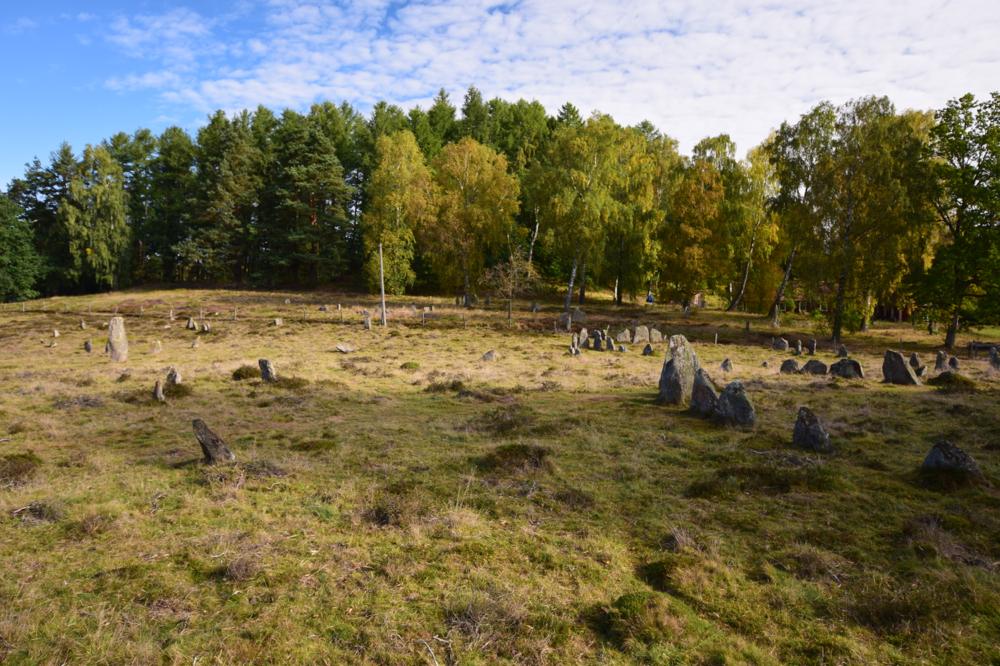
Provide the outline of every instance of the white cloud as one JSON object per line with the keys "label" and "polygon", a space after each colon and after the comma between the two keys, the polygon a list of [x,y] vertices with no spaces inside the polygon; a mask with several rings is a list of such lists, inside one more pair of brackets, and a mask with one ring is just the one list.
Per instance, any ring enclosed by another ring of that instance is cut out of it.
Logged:
{"label": "white cloud", "polygon": [[[887,94],[902,108],[933,108],[968,90],[981,95],[998,86],[1000,3],[984,0],[844,0],[719,0],[715,2],[647,0],[619,3],[578,0],[526,0],[504,4],[491,0],[419,0],[400,7],[383,0],[347,3],[322,0],[268,0],[260,17],[248,17],[242,5],[228,17],[207,18],[187,9],[115,20],[109,40],[133,56],[155,62],[149,73],[112,78],[107,85],[117,90],[156,89],[168,103],[208,110],[266,106],[303,108],[317,99],[346,99],[365,108],[378,100],[426,106],[439,87],[447,88],[458,105],[467,85],[475,84],[488,96],[535,98],[552,111],[568,100],[587,112],[598,108],[629,124],[648,118],[688,148],[703,136],[727,131],[747,150],[784,119],[792,119],[822,99],[841,102],[865,94]],[[249,31],[245,22],[257,18]]]}
{"label": "white cloud", "polygon": [[33,30],[39,26],[38,22],[33,19],[26,17],[20,17],[3,27],[4,32],[11,35],[18,35]]}

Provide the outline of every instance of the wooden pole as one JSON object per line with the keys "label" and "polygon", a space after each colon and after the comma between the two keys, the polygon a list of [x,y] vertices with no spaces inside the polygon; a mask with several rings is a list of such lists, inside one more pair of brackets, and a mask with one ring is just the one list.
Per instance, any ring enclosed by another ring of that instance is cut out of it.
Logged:
{"label": "wooden pole", "polygon": [[386,320],[386,305],[385,298],[384,275],[382,245],[380,242],[379,247],[380,277],[381,303],[381,324],[384,328],[387,325]]}

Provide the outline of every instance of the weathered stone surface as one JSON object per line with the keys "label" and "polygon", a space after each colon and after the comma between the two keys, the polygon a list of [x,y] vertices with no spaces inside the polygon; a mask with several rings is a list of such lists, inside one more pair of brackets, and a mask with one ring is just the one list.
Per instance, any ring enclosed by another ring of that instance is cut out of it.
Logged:
{"label": "weathered stone surface", "polygon": [[287,305],[291,304],[291,302],[290,298],[285,298],[284,300],[284,304]]}
{"label": "weathered stone surface", "polygon": [[974,459],[959,447],[946,440],[936,442],[921,465],[921,470],[927,472],[956,472],[977,477],[982,475],[980,468]]}
{"label": "weathered stone surface", "polygon": [[151,351],[152,354],[157,354],[161,353],[163,348],[161,340],[155,340],[152,346]]}
{"label": "weathered stone surface", "polygon": [[805,374],[820,375],[826,375],[828,371],[827,365],[818,359],[810,359],[801,367],[801,373]]}
{"label": "weathered stone surface", "polygon": [[211,332],[211,327],[209,322],[206,321],[202,323],[201,328],[201,332],[207,334]]}
{"label": "weathered stone surface", "polygon": [[741,381],[733,381],[725,387],[719,396],[718,402],[712,417],[714,421],[727,425],[748,428],[755,424],[756,416],[754,408]]}
{"label": "weathered stone surface", "polygon": [[946,352],[942,350],[936,351],[935,362],[935,371],[942,371],[946,369],[947,365],[947,360],[948,356]]}
{"label": "weathered stone surface", "polygon": [[691,394],[690,411],[695,414],[704,418],[711,416],[715,411],[718,401],[718,393],[710,377],[703,369],[700,368],[696,371]]}
{"label": "weathered stone surface", "polygon": [[236,461],[236,457],[227,447],[223,440],[216,434],[200,419],[194,419],[192,423],[195,435],[198,440],[204,455],[204,461],[209,464],[224,463],[232,463]]}
{"label": "weathered stone surface", "polygon": [[571,339],[570,346],[571,350],[579,347],[579,336],[576,332],[571,335]]}
{"label": "weathered stone surface", "polygon": [[780,367],[779,372],[783,374],[794,374],[800,372],[799,363],[794,359],[787,359],[782,362]]}
{"label": "weathered stone surface", "polygon": [[883,381],[886,383],[900,385],[918,385],[920,382],[913,370],[906,361],[901,353],[893,350],[886,350],[884,356],[882,369],[883,375]]}
{"label": "weathered stone surface", "polygon": [[631,333],[630,329],[626,328],[620,331],[615,337],[616,342],[622,343],[625,342],[631,342]]}
{"label": "weathered stone surface", "polygon": [[732,361],[727,357],[721,364],[722,371],[727,373],[733,371],[734,367]]}
{"label": "weathered stone surface", "polygon": [[779,351],[787,351],[789,348],[789,343],[787,339],[781,338],[775,338],[772,343],[772,349]]}
{"label": "weathered stone surface", "polygon": [[272,321],[272,325],[276,327],[279,327],[283,325],[283,319],[281,318],[274,318]]}
{"label": "weathered stone surface", "polygon": [[605,342],[605,347],[606,351],[615,351],[615,341],[611,336],[606,336],[604,340]]}
{"label": "weathered stone surface", "polygon": [[624,344],[619,344],[617,350],[619,353],[623,353],[627,352],[627,348]]}
{"label": "weathered stone surface", "polygon": [[93,349],[92,341],[88,339],[84,343],[83,347],[86,353],[92,353]]}
{"label": "weathered stone surface", "polygon": [[657,402],[661,404],[674,404],[687,405],[690,400],[695,375],[700,366],[693,348],[683,335],[675,335],[670,337],[668,344],[668,354],[662,369],[659,384],[659,393]]}
{"label": "weathered stone surface", "polygon": [[160,402],[166,402],[166,398],[164,394],[163,389],[162,381],[159,379],[157,379],[152,392],[152,396],[155,401]]}
{"label": "weathered stone surface", "polygon": [[801,340],[796,340],[794,348],[794,353],[797,355],[802,355],[803,351],[803,347],[802,342]]}
{"label": "weathered stone surface", "polygon": [[128,343],[124,320],[122,317],[114,317],[110,320],[107,347],[112,361],[119,362],[125,362],[128,358]]}
{"label": "weathered stone surface", "polygon": [[923,365],[920,360],[919,356],[916,352],[912,352],[909,357],[908,362],[911,367],[915,370]]}
{"label": "weathered stone surface", "polygon": [[649,332],[650,340],[648,340],[652,343],[659,343],[663,341],[663,334],[659,330],[655,328],[651,328]]}
{"label": "weathered stone surface", "polygon": [[837,354],[836,354],[838,358],[848,358],[849,354],[848,350],[845,345],[842,344],[838,346]]}
{"label": "weathered stone surface", "polygon": [[482,355],[481,360],[488,362],[497,360],[497,353],[493,350],[489,350]]}
{"label": "weathered stone surface", "polygon": [[817,339],[810,339],[807,344],[807,350],[810,355],[815,355],[817,347]]}
{"label": "weathered stone surface", "polygon": [[642,352],[643,357],[644,356],[649,356],[653,355],[654,351],[651,344],[647,343],[644,348]]}
{"label": "weathered stone surface", "polygon": [[589,333],[587,327],[582,327],[579,332],[578,339],[578,345],[576,346],[581,346],[583,341],[589,337]]}
{"label": "weathered stone surface", "polygon": [[354,347],[348,344],[344,343],[340,343],[335,346],[335,351],[345,354],[351,353],[355,351]]}
{"label": "weathered stone surface", "polygon": [[180,385],[183,380],[182,375],[176,367],[171,366],[168,370],[166,377],[166,381],[168,386],[173,386]]}
{"label": "weathered stone surface", "polygon": [[588,337],[583,340],[581,347],[583,349],[588,349],[588,351],[591,347],[591,339]]}
{"label": "weathered stone surface", "polygon": [[989,354],[989,358],[990,366],[995,370],[1000,370],[1000,350],[996,347],[991,347]]}
{"label": "weathered stone surface", "polygon": [[958,371],[960,366],[958,358],[954,356],[950,356],[948,360],[948,366],[953,370]]}
{"label": "weathered stone surface", "polygon": [[186,323],[185,328],[188,330],[196,331],[198,327],[193,317],[189,317]]}
{"label": "weathered stone surface", "polygon": [[259,359],[258,364],[261,371],[261,377],[264,382],[274,383],[279,379],[275,368],[272,362],[267,359]]}
{"label": "weathered stone surface", "polygon": [[84,330],[88,327],[85,321],[81,319],[79,323],[79,326],[80,330]]}
{"label": "weathered stone surface", "polygon": [[371,316],[366,314],[363,319],[363,326],[364,330],[371,330],[372,324]]}
{"label": "weathered stone surface", "polygon": [[833,451],[829,435],[822,425],[815,413],[807,407],[803,406],[799,408],[793,431],[792,443],[796,448],[825,453]]}
{"label": "weathered stone surface", "polygon": [[635,330],[632,341],[637,344],[640,343],[649,342],[649,330],[647,326],[643,325],[640,325],[635,328]]}

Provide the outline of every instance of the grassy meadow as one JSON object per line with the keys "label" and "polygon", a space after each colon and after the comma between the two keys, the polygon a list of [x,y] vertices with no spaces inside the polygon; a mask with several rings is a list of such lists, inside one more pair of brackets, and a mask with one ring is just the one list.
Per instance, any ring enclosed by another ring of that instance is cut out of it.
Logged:
{"label": "grassy meadow", "polygon": [[[888,347],[919,352],[930,366],[940,338],[905,324],[885,325],[845,341],[868,375],[863,382],[777,373],[785,353],[770,350],[770,336],[814,337],[804,317],[775,332],[756,317],[745,333],[745,315],[700,310],[687,318],[667,305],[613,307],[606,293],[585,307],[588,327],[640,323],[687,336],[717,384],[742,379],[759,415],[753,431],[726,429],[653,402],[667,344],[646,358],[634,344],[624,353],[568,354],[569,334],[553,332],[556,303],[533,315],[519,302],[509,329],[504,304],[461,311],[446,299],[392,299],[388,326],[363,330],[361,309],[375,311],[376,299],[339,294],[169,290],[41,300],[0,310],[0,662],[14,664],[580,664],[1000,664],[1000,373],[960,352],[962,370],[975,384],[963,390],[882,385],[881,354]],[[987,478],[983,484],[955,487],[929,485],[917,469],[933,442],[943,436],[973,455]],[[830,431],[837,453],[822,456],[791,448],[792,427],[799,405],[811,406]],[[190,425],[203,418],[238,457],[235,465],[205,466]],[[115,364],[103,353],[107,321],[116,309],[126,320],[131,357]],[[150,391],[173,365],[184,382],[159,404]],[[254,370],[260,357],[272,360],[282,380],[265,385]],[[186,331],[185,318],[203,313],[211,333]],[[832,347],[821,341],[818,359],[833,362]],[[975,339],[1000,339],[1000,331],[978,331]],[[728,375],[718,368],[725,357],[736,365]]]}

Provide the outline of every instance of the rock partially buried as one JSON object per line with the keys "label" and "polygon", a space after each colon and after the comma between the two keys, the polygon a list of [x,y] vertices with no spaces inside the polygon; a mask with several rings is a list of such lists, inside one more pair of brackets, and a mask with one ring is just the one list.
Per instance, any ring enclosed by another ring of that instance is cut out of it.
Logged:
{"label": "rock partially buried", "polygon": [[351,353],[355,351],[354,347],[348,344],[344,343],[336,344],[335,351],[345,354]]}
{"label": "rock partially buried", "polygon": [[921,465],[921,472],[936,472],[957,473],[977,478],[982,476],[981,470],[975,460],[959,447],[946,440],[942,440],[935,443]]}
{"label": "rock partially buried", "polygon": [[712,415],[716,408],[718,401],[718,394],[713,382],[709,376],[703,369],[699,368],[696,372],[691,397],[690,409],[693,414],[706,418]]}
{"label": "rock partially buried", "polygon": [[687,405],[690,401],[695,375],[700,366],[696,354],[687,339],[682,335],[674,335],[669,339],[668,348],[668,356],[663,365],[659,382],[659,394],[657,400],[658,404],[670,404]]}
{"label": "rock partially buried", "polygon": [[85,352],[89,354],[93,352],[93,346],[92,341],[88,339],[84,343],[83,347]]}
{"label": "rock partially buried", "polygon": [[829,434],[823,427],[815,413],[807,407],[799,407],[797,418],[794,426],[792,444],[798,448],[813,451],[827,453],[832,451]]}
{"label": "rock partially buried", "polygon": [[259,359],[258,364],[261,371],[261,377],[264,382],[271,383],[277,382],[278,376],[275,368],[272,362],[267,359]]}
{"label": "rock partially buried", "polygon": [[728,358],[725,358],[721,365],[722,372],[732,372],[734,368],[732,361]]}
{"label": "rock partially buried", "polygon": [[208,427],[202,419],[194,419],[192,423],[195,435],[198,440],[204,455],[204,461],[209,464],[224,463],[232,463],[236,461],[236,457],[227,447],[222,439],[211,430]]}
{"label": "rock partially buried", "polygon": [[900,385],[917,385],[920,383],[913,369],[906,361],[901,353],[893,350],[886,350],[883,362],[882,370],[885,383]]}
{"label": "rock partially buried", "polygon": [[494,361],[498,358],[496,353],[494,350],[490,350],[485,353],[481,356],[481,361],[488,362]]}
{"label": "rock partially buried", "polygon": [[274,318],[272,321],[272,325],[275,327],[279,327],[283,325],[283,319],[281,318]]}
{"label": "rock partially buried", "polygon": [[842,358],[831,365],[829,369],[829,374],[838,377],[846,379],[864,379],[864,374],[862,366],[857,360],[846,358]]}
{"label": "rock partially buried", "polygon": [[802,366],[801,373],[805,374],[820,375],[826,375],[828,371],[828,368],[826,364],[816,359],[811,359]]}
{"label": "rock partially buried", "polygon": [[647,343],[644,348],[642,352],[643,357],[644,356],[649,356],[653,355],[654,351],[651,344]]}
{"label": "rock partially buried", "polygon": [[755,423],[756,417],[755,411],[742,383],[738,381],[734,381],[727,385],[720,395],[712,418],[717,422],[725,425],[746,428],[752,427]]}
{"label": "rock partially buried", "polygon": [[124,319],[120,316],[110,319],[107,349],[112,361],[119,362],[125,362],[128,358],[128,342],[125,327]]}
{"label": "rock partially buried", "polygon": [[779,371],[782,374],[797,374],[800,370],[798,363],[795,359],[787,359],[782,362]]}

